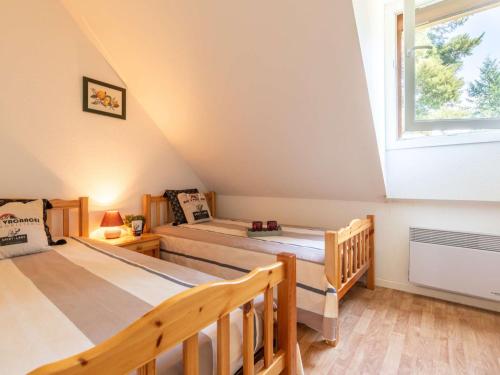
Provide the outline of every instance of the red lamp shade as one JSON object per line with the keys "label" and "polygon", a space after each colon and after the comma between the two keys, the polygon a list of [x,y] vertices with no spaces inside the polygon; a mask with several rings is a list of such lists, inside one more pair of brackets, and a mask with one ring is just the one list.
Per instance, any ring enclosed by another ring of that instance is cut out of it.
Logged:
{"label": "red lamp shade", "polygon": [[121,216],[119,212],[115,210],[115,211],[106,211],[101,222],[101,227],[115,227],[123,225],[124,223]]}

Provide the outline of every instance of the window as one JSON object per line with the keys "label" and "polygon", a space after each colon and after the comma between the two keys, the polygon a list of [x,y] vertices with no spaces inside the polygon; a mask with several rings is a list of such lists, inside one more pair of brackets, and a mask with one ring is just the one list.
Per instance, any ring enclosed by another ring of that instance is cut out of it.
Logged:
{"label": "window", "polygon": [[400,137],[433,134],[443,134],[500,129],[500,45],[498,41],[500,34],[500,0],[448,0],[419,2],[416,7],[415,0],[405,0],[404,13],[397,17],[397,63],[398,85],[398,132]]}

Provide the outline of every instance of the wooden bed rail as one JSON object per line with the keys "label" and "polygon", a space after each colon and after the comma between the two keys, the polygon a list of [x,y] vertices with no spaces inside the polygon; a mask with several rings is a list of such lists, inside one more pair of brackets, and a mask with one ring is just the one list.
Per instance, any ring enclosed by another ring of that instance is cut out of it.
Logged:
{"label": "wooden bed rail", "polygon": [[[113,337],[82,353],[42,367],[30,373],[30,375],[125,374],[136,369],[139,375],[156,375],[156,356],[182,342],[183,346],[184,374],[193,375],[199,373],[198,342],[198,332],[212,323],[217,322],[217,362],[218,374],[230,375],[230,344],[229,340],[230,312],[243,305],[243,371],[245,375],[254,374],[254,312],[253,298],[264,293],[264,367],[257,373],[260,375],[283,374],[296,375],[296,264],[295,255],[283,253],[277,256],[278,262],[268,266],[258,268],[240,279],[217,282],[201,285],[171,297]],[[276,354],[273,349],[273,289],[276,285],[278,289],[278,349]]]}
{"label": "wooden bed rail", "polygon": [[69,236],[70,220],[70,209],[78,209],[78,232],[80,236],[89,237],[89,224],[88,197],[81,197],[74,200],[66,200],[58,199],[50,200],[51,205],[52,203],[53,210],[62,210],[63,218],[62,225],[63,223],[63,236],[67,237]]}
{"label": "wooden bed rail", "polygon": [[[144,230],[146,233],[150,232],[152,227],[172,222],[170,202],[162,195],[158,196],[154,196],[150,194],[144,194],[142,198],[142,208],[143,214],[146,219]],[[211,212],[212,217],[216,217],[216,192],[208,192],[204,194]],[[152,212],[155,214],[153,219]]]}
{"label": "wooden bed rail", "polygon": [[352,286],[365,273],[367,273],[367,287],[374,290],[375,273],[374,269],[375,235],[375,215],[368,215],[366,219],[358,219],[352,220],[348,226],[337,231],[327,231],[325,234],[325,264],[327,277],[330,283],[336,288],[339,299],[343,297]]}

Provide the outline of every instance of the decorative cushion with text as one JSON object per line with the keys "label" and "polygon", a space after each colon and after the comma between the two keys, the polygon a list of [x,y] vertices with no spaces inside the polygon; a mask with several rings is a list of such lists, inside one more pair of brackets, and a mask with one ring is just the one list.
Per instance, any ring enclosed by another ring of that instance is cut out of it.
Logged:
{"label": "decorative cushion with text", "polygon": [[[50,201],[46,199],[42,199],[43,203],[44,210],[43,211],[43,217],[45,229],[46,234],[49,245],[54,245],[63,244],[67,242],[63,240],[56,241],[55,243],[52,239],[51,233],[49,227],[47,223],[47,210],[53,208],[51,203]],[[20,202],[25,203],[34,201],[34,199],[6,199],[0,198],[0,206],[2,206],[7,203],[16,202]]]}
{"label": "decorative cushion with text", "polygon": [[178,194],[182,193],[186,193],[191,194],[198,193],[198,189],[194,188],[193,189],[173,190],[165,190],[164,197],[168,199],[173,212],[175,221],[174,220],[174,225],[187,223],[187,221],[181,206],[178,199]]}
{"label": "decorative cushion with text", "polygon": [[204,194],[198,193],[194,194],[180,193],[178,195],[178,199],[184,213],[187,223],[192,224],[210,221],[212,219],[209,208],[208,203]]}
{"label": "decorative cushion with text", "polygon": [[49,243],[45,229],[44,216],[44,203],[41,199],[28,202],[12,202],[6,203],[0,206],[0,259],[4,259],[24,255],[50,250]]}

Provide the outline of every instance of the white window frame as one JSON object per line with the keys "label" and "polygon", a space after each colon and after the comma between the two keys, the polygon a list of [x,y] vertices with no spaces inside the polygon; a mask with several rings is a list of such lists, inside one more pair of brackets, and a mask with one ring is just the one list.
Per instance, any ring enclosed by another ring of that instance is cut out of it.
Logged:
{"label": "white window frame", "polygon": [[[417,24],[416,15],[416,0],[404,0],[404,35],[405,47],[404,51],[405,71],[405,131],[447,130],[488,129],[500,129],[500,118],[488,119],[433,120],[415,120],[415,50],[419,48],[425,48],[425,46],[415,46],[415,29]],[[464,14],[471,13],[480,9],[498,5],[498,0],[444,0],[437,3],[427,6],[419,17],[421,18],[418,24],[426,24]]]}
{"label": "white window frame", "polygon": [[[405,51],[410,50],[410,56],[405,52],[405,75],[413,77],[413,81],[405,76],[405,99],[411,94],[412,102],[408,112],[408,100],[406,100],[404,111],[405,130],[409,134],[415,131],[446,130],[486,130],[482,132],[472,132],[453,134],[431,135],[407,139],[400,137],[398,113],[399,98],[398,87],[399,77],[397,63],[397,37],[396,28],[397,16],[405,11],[413,10],[415,6],[415,0],[395,0],[386,3],[385,16],[385,50],[386,60],[385,64],[386,80],[385,90],[386,94],[386,146],[388,150],[395,149],[489,142],[500,142],[500,119],[433,120],[419,121],[414,121],[414,89],[415,85],[414,78],[415,62],[413,58],[414,44],[415,17],[404,17],[404,40],[410,40],[410,45],[405,45]],[[500,0],[445,0],[438,3],[439,9],[435,6],[427,6],[425,13],[421,12],[418,17],[426,16],[427,23],[443,20],[443,6],[447,8],[447,14],[451,17],[468,12],[473,12],[480,8],[497,5]],[[417,6],[422,3],[429,3],[429,0],[417,0]]]}

